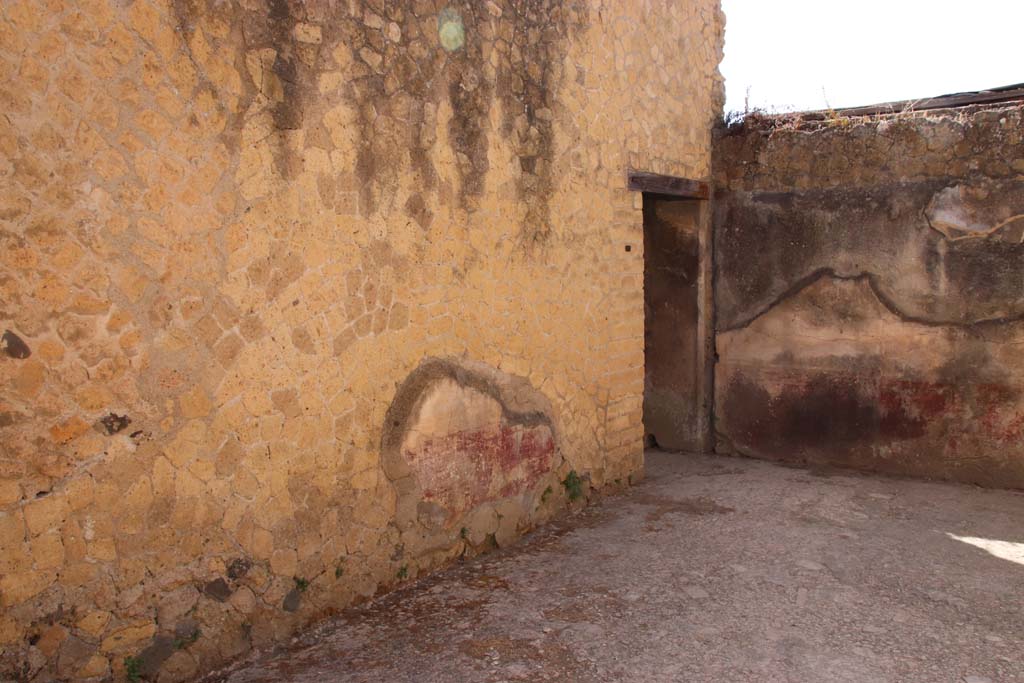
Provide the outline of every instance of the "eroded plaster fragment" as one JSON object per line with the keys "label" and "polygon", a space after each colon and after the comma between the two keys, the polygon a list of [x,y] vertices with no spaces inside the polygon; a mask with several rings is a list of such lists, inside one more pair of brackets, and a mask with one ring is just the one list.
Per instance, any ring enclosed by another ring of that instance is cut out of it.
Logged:
{"label": "eroded plaster fragment", "polygon": [[950,239],[959,239],[967,237],[978,237],[1020,243],[1024,230],[1024,196],[1003,192],[989,184],[967,185],[960,184],[942,189],[934,195],[925,211],[929,225]]}
{"label": "eroded plaster fragment", "polygon": [[[398,524],[407,528],[416,522],[430,530],[451,528],[481,505],[527,495],[560,464],[550,402],[524,379],[508,375],[486,365],[463,360],[433,359],[424,362],[401,386],[387,414],[382,447],[385,470],[400,492],[399,507],[411,510]],[[533,512],[525,502],[520,516]]]}

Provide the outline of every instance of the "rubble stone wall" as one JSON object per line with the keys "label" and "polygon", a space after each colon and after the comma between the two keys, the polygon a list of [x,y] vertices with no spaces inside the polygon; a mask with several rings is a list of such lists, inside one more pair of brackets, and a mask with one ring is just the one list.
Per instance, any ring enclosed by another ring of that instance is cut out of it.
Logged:
{"label": "rubble stone wall", "polygon": [[[624,188],[627,167],[700,179],[710,175],[711,124],[722,104],[720,62],[725,21],[715,0],[402,0],[11,0],[0,7],[0,610],[0,677],[73,680],[130,677],[164,681],[185,680],[258,646],[280,640],[305,623],[488,544],[503,543],[564,507],[572,493],[626,482],[642,467],[643,313],[642,203]],[[423,377],[434,378],[416,393],[404,390]]]}
{"label": "rubble stone wall", "polygon": [[716,420],[719,448],[765,458],[836,465],[1024,489],[1024,258],[1024,106],[1003,106],[896,115],[874,119],[834,117],[803,123],[784,118],[752,120],[716,135],[715,182],[716,311],[717,315]]}

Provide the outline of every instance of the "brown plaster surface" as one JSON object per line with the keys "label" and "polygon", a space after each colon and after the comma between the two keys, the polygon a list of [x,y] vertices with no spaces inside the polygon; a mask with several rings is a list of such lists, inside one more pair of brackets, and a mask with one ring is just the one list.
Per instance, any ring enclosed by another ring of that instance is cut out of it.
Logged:
{"label": "brown plaster surface", "polygon": [[819,462],[1016,488],[1024,486],[1024,403],[1020,400],[1024,367],[1013,351],[1021,342],[1024,302],[1024,250],[1020,227],[1024,209],[1020,131],[1024,107],[1010,107],[790,126],[753,123],[720,133],[716,155],[718,187],[715,212],[716,300],[719,362],[716,371],[716,423],[720,448],[776,459]]}
{"label": "brown plaster surface", "polygon": [[492,682],[503,681],[818,681],[918,683],[1016,680],[1024,675],[1018,605],[1010,598],[1024,590],[1023,497],[1018,493],[782,467],[750,460],[685,456],[648,451],[646,482],[624,495],[613,497],[531,535],[518,546],[468,562],[350,611],[297,639],[287,648],[262,654],[211,680],[233,683],[340,681]]}

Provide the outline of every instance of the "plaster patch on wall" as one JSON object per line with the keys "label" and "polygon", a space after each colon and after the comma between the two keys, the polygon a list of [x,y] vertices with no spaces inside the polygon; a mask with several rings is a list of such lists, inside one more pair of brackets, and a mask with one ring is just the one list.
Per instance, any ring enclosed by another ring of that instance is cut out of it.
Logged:
{"label": "plaster patch on wall", "polygon": [[983,186],[956,185],[945,188],[934,195],[925,210],[925,215],[930,226],[951,240],[976,237],[989,238],[1010,242],[1020,242],[1024,231],[1024,198],[1014,202],[1014,196],[999,192],[993,193],[994,188]]}
{"label": "plaster patch on wall", "polygon": [[556,472],[562,461],[550,402],[525,379],[507,374],[482,363],[459,359],[427,359],[400,386],[386,416],[382,442],[383,466],[398,495],[396,524],[403,537],[403,552],[436,545],[462,524],[472,532],[484,510],[498,505],[511,526],[510,533],[517,532],[519,523],[531,524],[546,497],[544,489],[557,486]]}
{"label": "plaster patch on wall", "polygon": [[483,502],[521,494],[552,468],[555,454],[554,436],[547,424],[522,425],[503,420],[501,405],[494,397],[470,387],[464,387],[451,379],[442,379],[432,385],[423,396],[418,414],[402,443],[401,450],[423,491],[423,499],[441,505],[447,512],[449,522]]}

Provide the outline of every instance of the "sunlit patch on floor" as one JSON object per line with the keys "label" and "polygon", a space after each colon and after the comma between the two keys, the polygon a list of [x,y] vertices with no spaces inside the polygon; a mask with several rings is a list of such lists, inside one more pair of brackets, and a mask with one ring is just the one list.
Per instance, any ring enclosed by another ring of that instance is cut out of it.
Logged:
{"label": "sunlit patch on floor", "polygon": [[976,547],[981,549],[998,558],[1024,565],[1024,543],[1006,541],[965,536],[960,536],[947,532],[947,536],[951,538]]}

